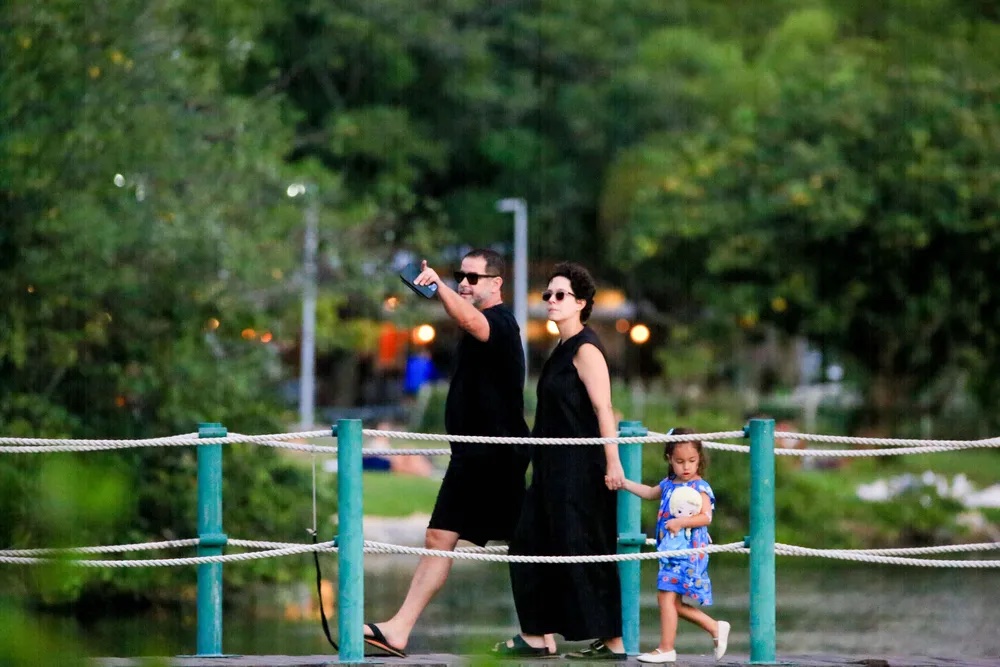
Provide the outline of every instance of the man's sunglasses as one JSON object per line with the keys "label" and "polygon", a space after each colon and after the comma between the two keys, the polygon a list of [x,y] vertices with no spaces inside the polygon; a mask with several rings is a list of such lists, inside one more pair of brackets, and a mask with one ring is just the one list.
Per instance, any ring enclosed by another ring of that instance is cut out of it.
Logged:
{"label": "man's sunglasses", "polygon": [[486,278],[501,277],[497,274],[480,274],[472,272],[455,271],[453,275],[456,282],[460,284],[463,280],[467,279],[470,286],[478,285],[477,284],[480,278]]}
{"label": "man's sunglasses", "polygon": [[567,295],[575,298],[576,296],[574,293],[562,290],[555,291],[555,292],[547,290],[541,293],[542,298],[543,302],[549,302],[554,295],[556,301],[562,302]]}

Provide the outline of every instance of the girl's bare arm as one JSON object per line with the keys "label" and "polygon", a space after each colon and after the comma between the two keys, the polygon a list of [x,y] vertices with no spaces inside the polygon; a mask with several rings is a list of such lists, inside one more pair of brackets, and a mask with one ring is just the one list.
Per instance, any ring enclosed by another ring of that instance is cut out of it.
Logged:
{"label": "girl's bare arm", "polygon": [[648,500],[656,500],[661,498],[661,491],[659,486],[650,486],[638,483],[631,480],[625,479],[622,485],[623,489],[641,498]]}

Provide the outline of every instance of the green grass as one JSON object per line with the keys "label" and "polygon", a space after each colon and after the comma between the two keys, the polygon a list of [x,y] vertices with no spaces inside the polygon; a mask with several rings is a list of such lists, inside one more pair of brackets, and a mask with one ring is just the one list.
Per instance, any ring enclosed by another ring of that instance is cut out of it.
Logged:
{"label": "green grass", "polygon": [[364,513],[369,516],[404,517],[416,513],[431,513],[440,485],[440,480],[413,476],[392,474],[381,472],[365,472],[363,476],[364,491],[363,496]]}
{"label": "green grass", "polygon": [[978,489],[994,484],[1000,477],[1000,451],[993,449],[973,449],[946,452],[894,457],[856,458],[840,472],[848,477],[854,477],[853,482],[864,482],[879,478],[893,477],[907,473],[919,475],[926,471],[930,471],[951,478],[960,473],[964,474]]}
{"label": "green grass", "polygon": [[984,487],[995,483],[1000,477],[1000,452],[996,449],[974,449],[949,452],[899,457],[902,467],[907,471],[918,473],[928,470],[950,477],[962,472],[978,487]]}

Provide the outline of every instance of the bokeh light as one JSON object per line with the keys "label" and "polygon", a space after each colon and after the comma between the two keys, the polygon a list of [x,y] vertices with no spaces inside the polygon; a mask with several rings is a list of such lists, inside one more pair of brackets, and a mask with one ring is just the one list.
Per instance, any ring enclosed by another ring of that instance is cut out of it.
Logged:
{"label": "bokeh light", "polygon": [[646,343],[650,337],[650,329],[645,325],[641,324],[637,324],[630,330],[630,337],[633,342],[640,345]]}

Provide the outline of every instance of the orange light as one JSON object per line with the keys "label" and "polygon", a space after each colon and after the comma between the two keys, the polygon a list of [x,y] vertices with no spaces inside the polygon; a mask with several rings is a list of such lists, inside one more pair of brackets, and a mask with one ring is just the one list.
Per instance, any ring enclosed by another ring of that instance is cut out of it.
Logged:
{"label": "orange light", "polygon": [[399,298],[392,296],[386,299],[383,306],[385,311],[390,312],[394,312],[398,306],[399,302]]}
{"label": "orange light", "polygon": [[126,400],[124,396],[119,395],[115,399],[115,405],[119,408],[123,408],[126,404]]}
{"label": "orange light", "polygon": [[559,331],[557,326],[555,322],[549,319],[546,324],[546,328],[547,332],[551,335],[558,335]]}
{"label": "orange light", "polygon": [[630,327],[630,323],[625,318],[621,318],[616,321],[615,327],[617,332],[623,334],[628,333]]}
{"label": "orange light", "polygon": [[271,342],[272,338],[273,338],[271,332],[268,331],[261,335],[260,340],[262,343],[266,344],[270,342]]}
{"label": "orange light", "polygon": [[219,328],[220,324],[219,320],[215,318],[210,318],[207,322],[207,326],[209,330],[215,330]]}
{"label": "orange light", "polygon": [[596,295],[594,299],[595,305],[604,308],[616,308],[625,303],[626,299],[624,292],[618,289],[601,289]]}
{"label": "orange light", "polygon": [[241,332],[241,336],[246,340],[254,340],[257,335],[254,329],[250,328],[246,328]]}
{"label": "orange light", "polygon": [[630,332],[630,337],[633,342],[640,345],[646,343],[650,337],[650,331],[648,327],[642,324],[638,324],[633,326]]}
{"label": "orange light", "polygon": [[415,344],[422,345],[427,344],[433,341],[436,335],[434,327],[428,324],[424,324],[415,328],[412,333],[412,339]]}

